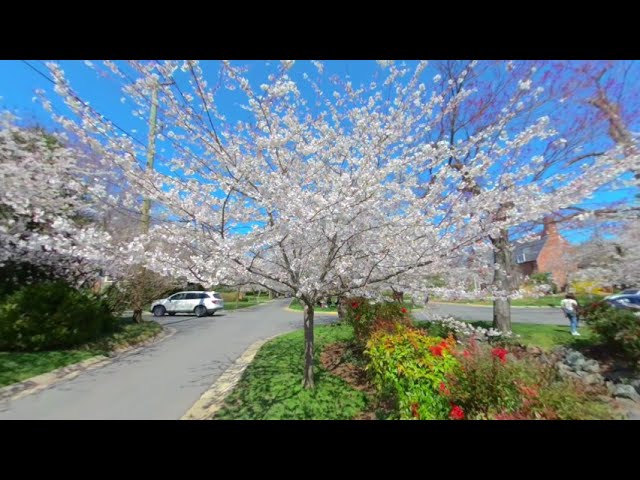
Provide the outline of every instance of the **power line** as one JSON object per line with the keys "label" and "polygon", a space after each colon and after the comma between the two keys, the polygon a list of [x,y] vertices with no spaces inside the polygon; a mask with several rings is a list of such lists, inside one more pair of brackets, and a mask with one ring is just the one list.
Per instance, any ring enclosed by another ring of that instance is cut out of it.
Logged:
{"label": "power line", "polygon": [[[146,148],[146,144],[140,140],[106,116],[102,115],[72,92],[71,96],[72,95],[74,99],[82,103],[86,107],[92,110],[92,112],[107,120],[108,122],[124,134],[139,144]],[[55,85],[57,83],[47,75],[25,60],[20,60],[38,74],[50,82]]]}

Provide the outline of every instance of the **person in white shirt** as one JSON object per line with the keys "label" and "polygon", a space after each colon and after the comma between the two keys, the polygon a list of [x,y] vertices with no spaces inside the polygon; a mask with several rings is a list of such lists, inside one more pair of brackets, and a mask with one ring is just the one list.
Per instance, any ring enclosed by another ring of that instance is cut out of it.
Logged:
{"label": "person in white shirt", "polygon": [[571,328],[571,334],[575,336],[581,336],[577,329],[578,327],[578,304],[573,294],[567,293],[565,297],[560,304],[565,316],[569,319]]}

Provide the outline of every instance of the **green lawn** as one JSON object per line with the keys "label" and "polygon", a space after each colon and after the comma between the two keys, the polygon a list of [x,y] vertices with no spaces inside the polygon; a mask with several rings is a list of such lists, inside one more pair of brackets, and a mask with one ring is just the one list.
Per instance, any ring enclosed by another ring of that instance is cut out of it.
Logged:
{"label": "green lawn", "polygon": [[[511,306],[550,307],[560,308],[560,302],[564,297],[564,295],[550,295],[548,296],[533,298],[527,298],[511,299]],[[459,300],[455,301],[449,300],[442,300],[443,302],[490,306],[494,303],[490,300]],[[584,305],[596,301],[602,300],[605,296],[593,295],[580,295],[576,297],[580,305]],[[432,301],[437,302],[441,300],[434,298]]]}
{"label": "green lawn", "polygon": [[247,369],[235,390],[226,400],[226,405],[216,414],[215,419],[288,419],[294,420],[311,419],[327,419],[332,420],[351,419],[366,408],[368,400],[364,393],[354,389],[341,379],[330,374],[320,366],[319,357],[324,345],[353,339],[353,332],[350,326],[319,326],[315,328],[315,375],[316,389],[311,391],[302,388],[304,346],[303,331],[298,331],[278,337],[263,346]]}
{"label": "green lawn", "polygon": [[234,310],[258,305],[270,301],[268,295],[255,296],[253,295],[246,295],[244,300],[236,302],[234,301],[225,301],[224,306],[224,310]]}
{"label": "green lawn", "polygon": [[[294,298],[291,302],[289,306],[290,309],[299,311],[303,311],[303,306],[297,298]],[[338,309],[334,306],[325,308],[317,307],[313,310],[316,312],[331,312],[336,313]],[[412,308],[411,302],[405,301],[403,305],[408,309],[414,311],[419,310],[419,308]]]}
{"label": "green lawn", "polygon": [[80,362],[98,354],[97,352],[88,350],[69,350],[65,351],[54,351],[30,353],[14,352],[0,352],[0,387],[21,381],[37,375],[45,373],[67,365]]}
{"label": "green lawn", "polygon": [[105,336],[92,343],[68,350],[33,352],[0,352],[0,387],[14,383],[72,364],[77,363],[97,355],[102,355],[116,348],[136,344],[155,335],[161,331],[162,327],[157,322],[145,322],[141,324],[134,324],[124,319],[121,326],[116,332]]}

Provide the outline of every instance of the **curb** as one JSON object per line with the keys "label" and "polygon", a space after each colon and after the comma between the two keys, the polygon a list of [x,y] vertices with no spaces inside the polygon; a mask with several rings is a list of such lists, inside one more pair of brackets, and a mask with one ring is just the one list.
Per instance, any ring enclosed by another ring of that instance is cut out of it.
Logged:
{"label": "curb", "polygon": [[201,396],[196,402],[179,420],[201,420],[212,419],[213,415],[223,406],[225,398],[231,393],[239,381],[245,370],[252,361],[259,350],[264,344],[283,334],[279,334],[256,342],[251,345]]}
{"label": "curb", "polygon": [[57,383],[75,378],[83,372],[105,366],[113,362],[120,356],[138,351],[167,339],[174,335],[177,330],[170,327],[163,327],[163,330],[154,336],[139,343],[134,345],[115,349],[107,355],[99,355],[80,362],[56,369],[4,387],[0,388],[0,400],[16,400],[45,389]]}

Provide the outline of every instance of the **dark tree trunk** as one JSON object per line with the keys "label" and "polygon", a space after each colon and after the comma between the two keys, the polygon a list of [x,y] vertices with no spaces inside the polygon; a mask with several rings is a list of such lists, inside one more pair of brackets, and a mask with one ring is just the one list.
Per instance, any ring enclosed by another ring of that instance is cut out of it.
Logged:
{"label": "dark tree trunk", "polygon": [[339,296],[337,299],[337,305],[336,305],[338,316],[338,321],[342,323],[345,319],[347,311],[345,304],[345,300],[344,298]]}
{"label": "dark tree trunk", "polygon": [[304,375],[303,386],[307,389],[315,389],[313,366],[314,344],[314,309],[313,302],[304,301],[304,337],[305,341],[304,370]]}
{"label": "dark tree trunk", "polygon": [[[511,279],[513,271],[513,267],[507,230],[502,230],[497,238],[490,238],[495,250],[494,253],[494,274],[493,285],[502,291],[511,292]],[[511,332],[510,299],[496,299],[493,303],[493,327],[503,332]]]}
{"label": "dark tree trunk", "polygon": [[132,319],[134,323],[141,323],[143,322],[142,315],[142,309],[134,309]]}
{"label": "dark tree trunk", "polygon": [[403,304],[404,302],[404,292],[400,291],[396,291],[395,289],[392,289],[393,295],[393,299],[396,303]]}

